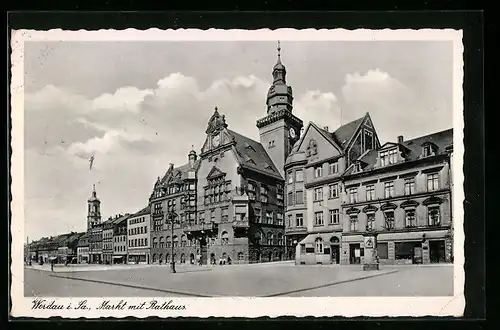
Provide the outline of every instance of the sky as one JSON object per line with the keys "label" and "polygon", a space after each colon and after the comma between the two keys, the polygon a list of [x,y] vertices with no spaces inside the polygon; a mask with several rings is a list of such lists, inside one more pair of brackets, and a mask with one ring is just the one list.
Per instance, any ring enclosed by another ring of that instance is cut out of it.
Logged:
{"label": "sky", "polygon": [[[146,206],[156,179],[165,173],[170,162],[178,166],[187,162],[187,155],[193,146],[198,153],[204,141],[206,125],[216,106],[225,115],[228,127],[258,141],[258,131],[254,122],[266,115],[266,95],[272,81],[271,72],[277,58],[276,43],[267,41],[195,41],[47,42],[25,42],[24,55],[25,121],[25,235],[32,239],[86,229],[87,202],[94,183],[101,205],[103,220],[117,213],[135,212]],[[451,41],[281,41],[281,59],[287,70],[287,83],[292,86],[294,95],[294,114],[307,124],[310,120],[332,130],[369,112],[382,143],[396,140],[399,134],[409,139],[452,127],[453,50]],[[93,170],[89,170],[89,159],[94,154]]]}

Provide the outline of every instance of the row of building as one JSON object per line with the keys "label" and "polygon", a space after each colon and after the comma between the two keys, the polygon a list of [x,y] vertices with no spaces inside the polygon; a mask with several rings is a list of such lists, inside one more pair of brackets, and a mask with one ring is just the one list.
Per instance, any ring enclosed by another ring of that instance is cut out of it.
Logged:
{"label": "row of building", "polygon": [[76,253],[76,262],[105,263],[169,263],[172,259],[179,263],[192,263],[200,257],[203,264],[222,259],[235,263],[249,263],[284,260],[295,260],[297,264],[361,263],[363,259],[363,232],[378,233],[377,252],[380,261],[390,263],[415,263],[448,262],[453,260],[452,191],[453,129],[405,140],[402,135],[382,145],[369,114],[332,130],[310,122],[304,129],[302,120],[293,115],[293,92],[286,82],[286,70],[278,53],[278,60],[272,71],[273,83],[267,95],[267,114],[256,122],[261,141],[256,141],[229,129],[226,119],[216,108],[207,125],[205,140],[199,154],[193,149],[187,154],[187,164],[176,167],[172,164],[155,182],[145,208],[134,214],[119,215],[101,223],[100,202],[94,190],[88,202],[87,231],[79,236]]}

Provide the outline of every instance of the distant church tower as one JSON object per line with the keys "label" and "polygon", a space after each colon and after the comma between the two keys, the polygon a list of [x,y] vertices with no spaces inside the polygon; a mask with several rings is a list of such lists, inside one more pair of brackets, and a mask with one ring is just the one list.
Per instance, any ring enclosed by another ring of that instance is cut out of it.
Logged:
{"label": "distant church tower", "polygon": [[100,200],[98,199],[96,195],[95,184],[93,186],[92,196],[88,199],[88,207],[87,226],[87,230],[88,230],[92,228],[96,225],[101,223]]}
{"label": "distant church tower", "polygon": [[303,121],[292,114],[293,106],[293,97],[292,88],[286,84],[286,68],[281,62],[281,48],[278,40],[278,55],[277,62],[273,69],[273,83],[269,90],[266,101],[267,107],[267,116],[257,121],[257,125],[260,135],[260,141],[284,178],[284,164],[294,144],[299,138],[300,132],[303,126]]}

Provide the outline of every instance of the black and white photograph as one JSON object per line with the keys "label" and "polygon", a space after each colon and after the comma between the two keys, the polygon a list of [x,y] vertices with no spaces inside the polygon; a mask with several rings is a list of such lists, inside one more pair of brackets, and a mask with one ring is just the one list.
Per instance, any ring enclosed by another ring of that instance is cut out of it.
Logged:
{"label": "black and white photograph", "polygon": [[275,30],[63,31],[13,31],[12,76],[12,232],[13,314],[32,317],[185,316],[375,315],[461,315],[464,305],[463,170],[462,35],[456,30]]}

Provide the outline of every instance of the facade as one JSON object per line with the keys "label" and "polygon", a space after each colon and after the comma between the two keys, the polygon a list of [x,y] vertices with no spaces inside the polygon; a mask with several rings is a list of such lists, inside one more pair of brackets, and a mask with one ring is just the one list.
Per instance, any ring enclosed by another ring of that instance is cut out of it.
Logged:
{"label": "facade", "polygon": [[121,217],[121,219],[116,222],[113,228],[113,263],[118,264],[127,263],[127,228],[128,214],[126,214],[125,217]]}
{"label": "facade", "polygon": [[84,233],[80,238],[78,242],[77,251],[77,259],[79,264],[87,264],[90,262],[89,253],[89,238],[88,233]]}
{"label": "facade", "polygon": [[[302,137],[296,144],[285,166],[287,173],[287,206],[286,210],[287,224],[287,240],[291,251],[295,251],[295,258],[297,263],[313,264],[337,264],[341,263],[342,211],[343,172],[350,166],[351,162],[367,150],[371,150],[380,146],[376,131],[369,115],[365,116],[342,126],[333,132],[329,131],[328,127],[320,128],[312,122],[308,125]],[[318,241],[318,249],[315,248]]]}
{"label": "facade", "polygon": [[194,263],[198,245],[196,241],[193,237],[188,238],[186,230],[188,222],[195,223],[196,213],[196,175],[199,165],[196,152],[192,149],[188,156],[188,163],[179,167],[175,167],[172,163],[163,177],[157,180],[153,193],[150,198],[151,212],[151,263],[168,264],[172,262],[172,255],[176,263]]}
{"label": "facade", "polygon": [[451,171],[450,165],[453,141],[453,130],[447,130],[405,141],[401,135],[395,143],[387,143],[377,150],[368,151],[351,164],[344,175],[345,192],[342,207],[343,212],[342,263],[362,263],[363,253],[363,245],[362,232],[369,231],[377,233],[377,252],[381,263],[432,263],[452,261]]}
{"label": "facade", "polygon": [[[113,218],[111,218],[106,221],[102,223],[102,252],[103,260],[102,258],[103,263],[108,264],[112,264],[113,258],[113,231],[114,229]],[[116,218],[118,216],[115,216],[115,220]]]}
{"label": "facade", "polygon": [[127,263],[134,264],[150,264],[150,208],[149,206],[136,213],[127,217]]}

